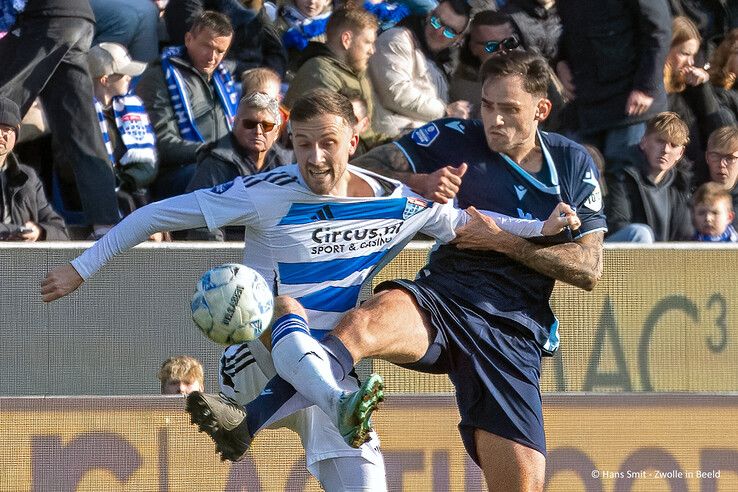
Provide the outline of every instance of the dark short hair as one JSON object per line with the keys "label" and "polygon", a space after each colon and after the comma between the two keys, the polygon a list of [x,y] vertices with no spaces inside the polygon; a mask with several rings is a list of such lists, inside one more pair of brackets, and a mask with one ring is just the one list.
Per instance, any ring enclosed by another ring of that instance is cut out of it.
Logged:
{"label": "dark short hair", "polygon": [[204,11],[194,19],[189,31],[192,35],[196,35],[203,30],[206,29],[217,35],[218,37],[225,36],[232,36],[234,32],[232,25],[228,17],[221,13],[213,11]]}
{"label": "dark short hair", "polygon": [[464,16],[468,18],[471,17],[471,11],[472,9],[467,0],[442,0],[438,3],[448,3],[454,12],[458,15]]}
{"label": "dark short hair", "polygon": [[342,117],[348,125],[353,127],[357,122],[351,102],[343,95],[327,89],[319,88],[310,91],[298,98],[294,103],[290,113],[290,120],[303,122],[322,115],[334,115]]}
{"label": "dark short hair", "polygon": [[483,10],[474,15],[473,19],[471,20],[470,27],[481,26],[503,26],[508,24],[515,30],[515,25],[513,20],[509,14],[503,12],[490,10]]}
{"label": "dark short hair", "polygon": [[481,70],[481,77],[483,82],[486,83],[488,79],[517,75],[523,78],[524,89],[529,93],[538,96],[546,96],[550,80],[550,70],[545,59],[537,55],[527,52],[514,50],[503,54],[492,57],[483,64]]}
{"label": "dark short hair", "polygon": [[326,26],[326,36],[328,40],[332,40],[343,32],[348,30],[355,32],[367,29],[378,30],[378,19],[372,14],[360,7],[352,6],[348,5],[335,10],[330,16]]}

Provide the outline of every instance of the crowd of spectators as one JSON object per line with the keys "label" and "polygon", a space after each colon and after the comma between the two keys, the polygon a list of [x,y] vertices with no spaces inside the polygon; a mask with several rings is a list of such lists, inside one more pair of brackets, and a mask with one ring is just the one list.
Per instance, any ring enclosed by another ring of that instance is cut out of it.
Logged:
{"label": "crowd of spectators", "polygon": [[[326,88],[349,97],[355,107],[360,154],[440,117],[478,118],[482,88],[477,75],[484,60],[514,50],[528,50],[546,59],[553,78],[547,93],[554,106],[542,128],[565,135],[586,146],[601,163],[610,241],[736,240],[734,208],[738,205],[738,3],[727,0],[650,0],[595,2],[590,0],[350,0],[277,0],[0,0],[0,196],[0,240],[30,241],[98,237],[127,213],[148,202],[267,170],[292,162],[288,120],[291,102],[311,89]],[[202,231],[177,234],[174,239],[237,240],[242,231]],[[17,192],[29,197],[21,211],[14,198]]]}

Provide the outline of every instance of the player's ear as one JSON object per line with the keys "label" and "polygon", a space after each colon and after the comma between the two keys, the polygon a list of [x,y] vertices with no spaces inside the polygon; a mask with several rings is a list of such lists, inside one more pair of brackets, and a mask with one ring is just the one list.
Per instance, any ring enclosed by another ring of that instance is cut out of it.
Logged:
{"label": "player's ear", "polygon": [[355,132],[352,127],[351,129],[352,133],[349,143],[349,157],[353,156],[355,152],[358,147],[359,139],[360,138],[357,132]]}
{"label": "player's ear", "polygon": [[538,102],[536,106],[535,117],[534,115],[535,120],[541,122],[545,120],[549,115],[552,108],[552,104],[550,100],[546,98],[541,98]]}

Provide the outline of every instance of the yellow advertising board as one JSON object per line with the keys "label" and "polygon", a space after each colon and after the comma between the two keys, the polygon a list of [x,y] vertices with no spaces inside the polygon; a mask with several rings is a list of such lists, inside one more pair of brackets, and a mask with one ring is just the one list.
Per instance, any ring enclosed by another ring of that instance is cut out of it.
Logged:
{"label": "yellow advertising board", "polygon": [[[308,491],[319,490],[318,484],[305,472],[303,454],[297,436],[287,431],[267,431],[259,436],[248,459],[237,464],[219,463],[210,440],[188,423],[181,398],[155,398],[82,397],[78,398],[0,398],[0,491],[9,491]],[[547,491],[728,492],[738,490],[738,396],[617,394],[613,395],[554,395],[543,396],[548,444]],[[374,422],[381,436],[390,491],[480,491],[485,489],[479,469],[467,458],[457,432],[458,413],[452,396],[390,396]]]}

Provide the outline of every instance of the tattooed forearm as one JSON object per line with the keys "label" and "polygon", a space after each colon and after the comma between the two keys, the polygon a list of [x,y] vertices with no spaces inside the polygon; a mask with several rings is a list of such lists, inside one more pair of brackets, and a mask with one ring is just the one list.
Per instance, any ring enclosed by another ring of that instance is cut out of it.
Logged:
{"label": "tattooed forearm", "polygon": [[602,276],[603,268],[603,250],[602,245],[604,236],[603,232],[594,232],[583,237],[575,242],[549,246],[540,246],[519,238],[512,240],[509,248],[505,248],[505,254],[538,272],[560,281],[568,283],[585,290],[591,291]]}

